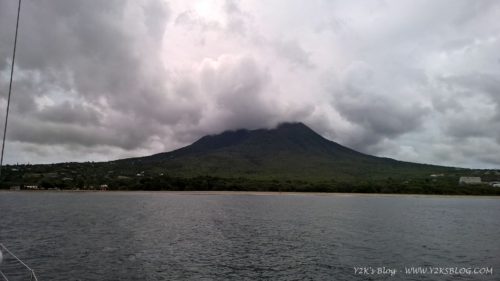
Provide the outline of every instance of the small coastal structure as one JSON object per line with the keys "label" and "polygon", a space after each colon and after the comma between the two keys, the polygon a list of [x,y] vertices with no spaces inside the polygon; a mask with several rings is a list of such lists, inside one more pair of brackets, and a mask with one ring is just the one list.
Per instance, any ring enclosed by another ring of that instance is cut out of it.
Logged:
{"label": "small coastal structure", "polygon": [[482,182],[480,177],[460,177],[459,180],[459,184],[463,185],[466,184],[481,184]]}
{"label": "small coastal structure", "polygon": [[38,185],[26,185],[26,189],[31,190],[37,190],[39,189]]}
{"label": "small coastal structure", "polygon": [[11,186],[10,189],[12,191],[20,191],[21,189],[21,187],[19,186]]}
{"label": "small coastal structure", "polygon": [[103,191],[109,190],[108,189],[108,185],[106,184],[101,184],[100,186],[100,190]]}

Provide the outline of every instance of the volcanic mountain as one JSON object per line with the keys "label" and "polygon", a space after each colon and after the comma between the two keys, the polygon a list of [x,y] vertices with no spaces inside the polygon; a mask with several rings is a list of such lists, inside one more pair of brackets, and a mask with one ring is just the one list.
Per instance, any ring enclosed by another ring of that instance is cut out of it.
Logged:
{"label": "volcanic mountain", "polygon": [[227,131],[220,134],[205,136],[188,146],[169,152],[143,157],[118,160],[113,163],[122,168],[128,170],[135,168],[157,173],[165,173],[171,175],[186,177],[202,176],[235,177],[251,178],[255,179],[330,180],[350,181],[359,179],[370,180],[411,177],[428,177],[430,173],[435,173],[451,170],[445,167],[398,161],[393,159],[377,157],[361,153],[324,138],[302,123],[284,123],[273,129],[242,130]]}

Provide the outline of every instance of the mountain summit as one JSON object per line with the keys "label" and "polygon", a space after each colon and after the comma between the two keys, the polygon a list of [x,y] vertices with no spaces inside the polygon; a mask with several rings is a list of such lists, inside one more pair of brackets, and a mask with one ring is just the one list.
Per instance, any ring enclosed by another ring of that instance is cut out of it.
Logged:
{"label": "mountain summit", "polygon": [[[500,191],[495,187],[458,185],[459,177],[477,175],[480,171],[411,163],[373,156],[361,153],[324,138],[302,123],[284,123],[273,129],[241,130],[226,131],[219,134],[205,136],[188,146],[172,151],[144,157],[130,158],[107,162],[59,163],[44,165],[16,165],[2,174],[4,181],[0,181],[0,188],[7,188],[11,186],[39,186],[43,188],[83,189],[144,190],[206,190],[259,191],[307,191],[330,192],[416,193],[433,194],[484,194],[499,195]],[[496,176],[490,177],[490,181],[498,180]]]}
{"label": "mountain summit", "polygon": [[361,177],[367,179],[375,179],[404,176],[406,174],[427,174],[432,171],[434,172],[442,167],[404,162],[386,158],[377,157],[361,153],[324,138],[302,123],[284,123],[273,129],[267,129],[226,131],[220,134],[205,136],[188,146],[171,152],[161,153],[145,157],[124,159],[115,162],[128,166],[135,166],[140,165],[145,168],[180,176],[199,176],[240,177],[262,179],[342,180],[349,181]]}

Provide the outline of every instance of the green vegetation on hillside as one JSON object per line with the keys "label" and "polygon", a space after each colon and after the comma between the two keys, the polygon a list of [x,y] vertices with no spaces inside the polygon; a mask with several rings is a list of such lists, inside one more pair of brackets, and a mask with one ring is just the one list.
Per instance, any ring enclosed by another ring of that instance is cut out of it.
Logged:
{"label": "green vegetation on hillside", "polygon": [[224,190],[279,191],[343,192],[380,193],[453,194],[483,194],[500,195],[500,189],[486,185],[464,186],[457,185],[460,176],[480,176],[491,181],[500,180],[500,173],[493,171],[472,170],[412,163],[377,157],[360,153],[323,138],[301,123],[297,124],[284,124],[273,130],[242,130],[225,132],[214,136],[206,136],[189,146],[174,151],[145,157],[125,159],[107,162],[63,163],[44,165],[11,165],[5,167],[0,183],[0,188],[8,188],[12,186],[67,189],[152,190]]}

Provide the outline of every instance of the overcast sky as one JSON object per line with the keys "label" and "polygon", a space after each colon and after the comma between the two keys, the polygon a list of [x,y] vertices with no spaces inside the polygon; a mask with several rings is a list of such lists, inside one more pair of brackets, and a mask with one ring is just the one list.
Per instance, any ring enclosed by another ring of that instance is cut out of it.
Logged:
{"label": "overcast sky", "polygon": [[[119,0],[115,1],[71,0],[23,0],[11,107],[5,156],[7,163],[42,163],[74,161],[100,161],[167,151],[187,145],[204,135],[218,133],[228,129],[272,127],[283,121],[301,121],[329,139],[367,153],[409,161],[466,167],[491,168],[500,166],[500,0],[403,1],[289,1],[207,1]],[[0,0],[0,120],[3,126],[14,36],[17,0]]]}

